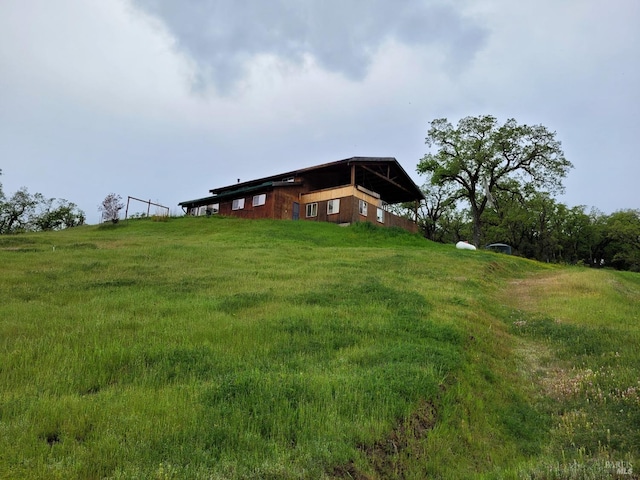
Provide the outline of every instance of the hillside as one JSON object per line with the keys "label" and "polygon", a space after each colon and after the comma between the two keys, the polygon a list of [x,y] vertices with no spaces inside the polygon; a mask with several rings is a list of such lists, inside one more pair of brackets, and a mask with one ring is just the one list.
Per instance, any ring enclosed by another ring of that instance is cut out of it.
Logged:
{"label": "hillside", "polygon": [[405,232],[361,224],[346,228],[322,223],[186,217],[157,223],[149,219],[75,228],[59,232],[0,237],[0,478],[618,478],[634,478],[633,467],[640,469],[640,351],[640,275],[550,266],[486,251],[458,251],[452,246],[435,244]]}

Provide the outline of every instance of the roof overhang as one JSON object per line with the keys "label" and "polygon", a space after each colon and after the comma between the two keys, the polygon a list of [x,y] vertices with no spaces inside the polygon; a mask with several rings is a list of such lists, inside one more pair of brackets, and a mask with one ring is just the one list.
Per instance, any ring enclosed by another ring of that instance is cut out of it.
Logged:
{"label": "roof overhang", "polygon": [[261,182],[263,183],[253,185],[247,184],[238,184],[236,189],[228,190],[224,192],[210,196],[192,200],[185,201],[178,204],[180,206],[186,207],[211,204],[231,198],[235,198],[245,194],[260,190],[264,191],[272,189],[274,182]]}

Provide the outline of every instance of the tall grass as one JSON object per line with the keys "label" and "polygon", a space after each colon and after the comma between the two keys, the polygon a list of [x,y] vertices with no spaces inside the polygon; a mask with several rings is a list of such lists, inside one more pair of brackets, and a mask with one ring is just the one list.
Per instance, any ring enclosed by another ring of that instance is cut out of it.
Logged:
{"label": "tall grass", "polygon": [[[527,331],[513,325],[512,316],[527,310],[510,308],[501,293],[509,281],[539,272],[555,275],[564,271],[489,252],[461,252],[400,231],[357,224],[349,228],[310,222],[249,221],[216,217],[168,219],[165,223],[144,219],[0,239],[0,477],[15,478],[321,478],[357,476],[375,478],[464,478],[513,472],[536,459],[554,458],[546,446],[550,437],[560,446],[556,417],[537,396],[514,342],[542,342],[568,362],[584,354],[563,338],[575,332],[548,333],[544,321],[527,323]],[[625,300],[636,287],[635,278],[601,274]],[[588,328],[615,328],[595,316]],[[635,443],[615,450],[637,455]],[[588,352],[610,352],[599,343]],[[636,357],[629,353],[628,375]]]}

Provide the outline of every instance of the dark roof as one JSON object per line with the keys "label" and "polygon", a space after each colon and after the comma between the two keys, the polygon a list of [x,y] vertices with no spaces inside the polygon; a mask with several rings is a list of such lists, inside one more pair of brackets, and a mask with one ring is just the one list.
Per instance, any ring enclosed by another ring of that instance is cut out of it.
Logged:
{"label": "dark roof", "polygon": [[247,185],[241,186],[238,183],[238,188],[223,193],[197,199],[184,201],[179,203],[179,206],[212,204],[227,198],[234,197],[240,194],[248,193],[254,191],[268,189],[273,186],[274,182],[264,182],[256,185]]}
{"label": "dark roof", "polygon": [[[350,173],[350,166],[358,165],[356,183],[379,193],[383,199],[389,203],[398,203],[412,201],[425,198],[419,187],[415,184],[395,158],[391,157],[352,157],[347,159],[296,170],[249,181],[213,189],[209,192],[215,195],[219,195],[238,190],[239,188],[262,184],[266,182],[280,182],[285,179],[315,172],[326,178],[343,178]],[[345,184],[350,183],[350,176],[346,176],[347,180]]]}

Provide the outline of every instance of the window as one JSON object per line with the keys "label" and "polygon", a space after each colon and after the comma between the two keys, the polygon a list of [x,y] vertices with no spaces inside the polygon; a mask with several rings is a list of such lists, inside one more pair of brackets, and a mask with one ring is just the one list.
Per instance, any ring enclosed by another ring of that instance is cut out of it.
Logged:
{"label": "window", "polygon": [[384,223],[384,210],[381,208],[377,208],[377,221],[380,223]]}
{"label": "window", "polygon": [[239,199],[234,199],[232,203],[232,210],[237,210],[244,209],[244,207],[245,199],[243,198]]}
{"label": "window", "polygon": [[317,203],[311,203],[306,205],[306,217],[316,217],[317,215]]}
{"label": "window", "polygon": [[332,199],[334,200],[329,200],[327,204],[327,214],[335,214],[339,213],[339,209],[340,201],[339,199]]}
{"label": "window", "polygon": [[266,201],[266,194],[259,194],[261,195],[256,195],[253,197],[253,201],[252,203],[253,207],[264,205]]}
{"label": "window", "polygon": [[367,206],[368,206],[367,202],[363,200],[359,200],[359,211],[360,215],[367,216]]}
{"label": "window", "polygon": [[209,215],[218,214],[219,212],[219,204],[215,203],[217,204],[212,204],[207,206],[206,209],[206,213],[209,217]]}

